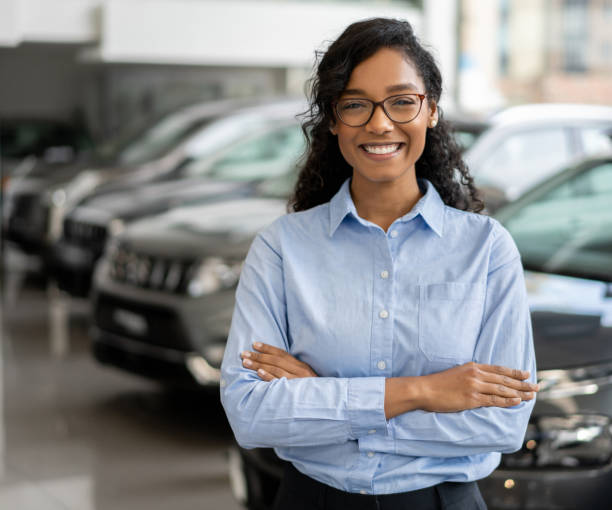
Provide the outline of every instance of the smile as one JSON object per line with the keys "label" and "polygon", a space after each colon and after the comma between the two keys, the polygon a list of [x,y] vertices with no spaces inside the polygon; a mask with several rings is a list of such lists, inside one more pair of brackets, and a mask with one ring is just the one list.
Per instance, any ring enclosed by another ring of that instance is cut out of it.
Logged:
{"label": "smile", "polygon": [[360,146],[367,152],[371,154],[379,154],[377,155],[390,154],[396,152],[400,147],[403,143],[396,143],[392,144],[383,145],[371,144],[364,144]]}

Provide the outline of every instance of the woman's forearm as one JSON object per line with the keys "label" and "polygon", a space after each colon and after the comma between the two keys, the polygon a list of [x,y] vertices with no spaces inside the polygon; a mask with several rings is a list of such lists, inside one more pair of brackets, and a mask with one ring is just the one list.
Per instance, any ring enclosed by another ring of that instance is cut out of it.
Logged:
{"label": "woman's forearm", "polygon": [[510,368],[471,362],[444,371],[423,376],[387,378],[385,382],[385,392],[384,409],[386,418],[390,419],[401,414],[418,409],[433,412],[457,412],[482,407],[509,407],[517,405],[526,400],[532,400],[538,390],[538,385],[528,382],[529,372]]}

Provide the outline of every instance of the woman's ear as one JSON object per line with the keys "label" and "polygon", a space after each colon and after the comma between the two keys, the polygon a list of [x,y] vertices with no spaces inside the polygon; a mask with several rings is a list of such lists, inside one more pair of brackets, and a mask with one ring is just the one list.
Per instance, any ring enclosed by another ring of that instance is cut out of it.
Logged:
{"label": "woman's ear", "polygon": [[435,128],[438,122],[439,117],[438,115],[438,111],[437,104],[433,101],[429,103],[429,115],[428,126],[431,128]]}
{"label": "woman's ear", "polygon": [[329,128],[330,132],[334,135],[337,135],[336,128],[335,124],[331,124],[330,122]]}

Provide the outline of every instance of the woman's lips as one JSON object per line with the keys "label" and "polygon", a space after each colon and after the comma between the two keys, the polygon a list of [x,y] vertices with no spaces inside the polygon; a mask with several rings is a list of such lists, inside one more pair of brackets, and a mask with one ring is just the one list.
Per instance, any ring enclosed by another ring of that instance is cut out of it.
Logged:
{"label": "woman's lips", "polygon": [[383,144],[379,143],[377,144],[362,144],[359,146],[366,155],[370,158],[377,160],[386,159],[391,158],[397,155],[405,144],[403,143],[393,143]]}

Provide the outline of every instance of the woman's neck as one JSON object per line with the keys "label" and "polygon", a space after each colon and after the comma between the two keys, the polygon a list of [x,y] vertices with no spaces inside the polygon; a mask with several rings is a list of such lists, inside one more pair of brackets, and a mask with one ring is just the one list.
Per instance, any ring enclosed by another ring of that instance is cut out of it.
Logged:
{"label": "woman's neck", "polygon": [[378,225],[386,232],[390,225],[398,218],[408,213],[422,196],[414,173],[391,182],[371,182],[354,173],[351,183],[350,190],[358,215],[362,218]]}

